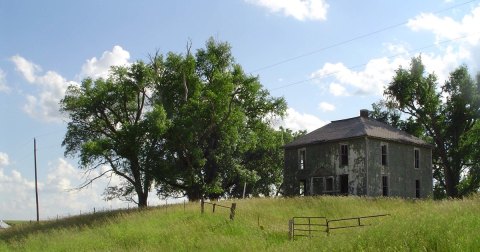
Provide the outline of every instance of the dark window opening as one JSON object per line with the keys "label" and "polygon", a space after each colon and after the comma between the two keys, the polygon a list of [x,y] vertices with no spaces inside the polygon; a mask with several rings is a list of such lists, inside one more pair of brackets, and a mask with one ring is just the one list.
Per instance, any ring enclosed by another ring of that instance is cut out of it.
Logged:
{"label": "dark window opening", "polygon": [[340,193],[343,195],[348,195],[349,188],[348,187],[348,174],[343,174],[345,175],[340,175]]}
{"label": "dark window opening", "polygon": [[384,196],[388,196],[389,194],[388,177],[389,176],[382,176],[382,195]]}
{"label": "dark window opening", "polygon": [[382,157],[381,161],[383,166],[386,166],[387,164],[387,147],[386,145],[382,145],[381,147]]}
{"label": "dark window opening", "polygon": [[313,195],[319,195],[323,193],[324,184],[324,180],[323,177],[313,177],[312,179]]}
{"label": "dark window opening", "polygon": [[333,177],[329,177],[327,178],[326,179],[326,187],[325,191],[332,192],[333,190],[333,183],[334,185]]}
{"label": "dark window opening", "polygon": [[305,166],[306,150],[300,150],[300,158],[299,169],[304,169],[305,167]]}
{"label": "dark window opening", "polygon": [[420,180],[415,180],[416,189],[415,192],[415,196],[416,198],[420,198]]}
{"label": "dark window opening", "polygon": [[302,196],[304,196],[306,192],[306,181],[304,180],[300,180],[299,190],[299,194]]}
{"label": "dark window opening", "polygon": [[343,166],[347,166],[348,164],[348,145],[341,145],[341,165]]}
{"label": "dark window opening", "polygon": [[415,159],[414,163],[414,167],[417,168],[419,168],[419,150],[417,149],[415,149],[414,152]]}

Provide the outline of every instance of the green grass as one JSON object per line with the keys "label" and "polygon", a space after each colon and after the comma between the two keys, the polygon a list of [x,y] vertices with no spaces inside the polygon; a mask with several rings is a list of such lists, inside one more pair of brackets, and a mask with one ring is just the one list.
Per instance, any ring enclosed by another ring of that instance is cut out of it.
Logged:
{"label": "green grass", "polygon": [[[48,221],[37,224],[23,223],[0,233],[0,251],[18,250],[23,251],[196,251],[298,251],[302,250],[323,251],[472,251],[480,250],[480,195],[465,199],[440,201],[424,200],[409,200],[385,198],[331,197],[315,197],[237,200],[237,215],[234,221],[228,220],[229,210],[217,207],[216,212],[212,213],[212,205],[206,205],[204,215],[200,214],[200,203],[188,203],[185,209],[180,205],[142,210],[117,211],[72,217],[56,221]],[[323,232],[311,239],[298,237],[295,241],[288,240],[288,220],[294,216],[325,216],[331,219],[379,214],[387,213],[392,215],[365,222],[373,225],[367,227],[333,230],[329,236]],[[231,201],[223,201],[218,204],[230,205]]]}

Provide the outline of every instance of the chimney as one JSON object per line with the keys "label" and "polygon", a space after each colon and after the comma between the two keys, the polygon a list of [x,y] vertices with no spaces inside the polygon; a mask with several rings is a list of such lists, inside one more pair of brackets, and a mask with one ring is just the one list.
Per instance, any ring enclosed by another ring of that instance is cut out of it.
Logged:
{"label": "chimney", "polygon": [[360,112],[360,117],[368,118],[369,116],[369,111],[366,109],[361,109]]}

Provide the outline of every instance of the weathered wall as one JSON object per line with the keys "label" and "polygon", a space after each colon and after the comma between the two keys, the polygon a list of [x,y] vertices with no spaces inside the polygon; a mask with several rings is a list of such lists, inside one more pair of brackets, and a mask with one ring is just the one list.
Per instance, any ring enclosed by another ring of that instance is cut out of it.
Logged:
{"label": "weathered wall", "polygon": [[[432,195],[432,182],[431,149],[372,138],[363,137],[343,141],[304,146],[285,150],[284,187],[286,196],[298,195],[300,191],[300,181],[305,180],[305,195],[319,192],[318,188],[311,188],[311,177],[318,177],[326,178],[332,176],[334,180],[334,191],[330,192],[323,191],[319,193],[336,194],[340,193],[340,184],[339,175],[348,174],[348,193],[354,195],[382,196],[382,175],[388,175],[389,196],[395,196],[409,198],[415,198],[415,180],[420,180],[420,196],[424,198]],[[341,144],[349,144],[349,166],[340,166],[340,148]],[[299,169],[299,150],[303,147],[307,151],[304,170]],[[383,144],[387,145],[387,165],[381,165],[381,148]],[[420,165],[418,169],[414,168],[414,147],[420,150]]]}
{"label": "weathered wall", "polygon": [[[307,195],[312,193],[311,177],[334,177],[334,191],[327,193],[338,194],[340,186],[338,176],[344,174],[348,174],[349,182],[349,194],[361,195],[365,195],[366,191],[365,156],[365,141],[363,137],[346,141],[325,143],[300,147],[293,149],[285,149],[285,162],[284,177],[285,191],[286,195],[298,195],[300,188],[300,180],[306,180],[306,186],[305,190]],[[343,144],[349,144],[349,166],[340,166],[340,146]],[[305,166],[303,170],[299,169],[299,160],[298,151],[305,147],[306,155]]]}
{"label": "weathered wall", "polygon": [[[387,174],[389,183],[389,196],[393,196],[409,198],[414,198],[416,193],[415,180],[420,180],[420,198],[430,197],[432,193],[432,182],[431,152],[428,148],[409,145],[377,139],[367,138],[367,150],[369,154],[368,161],[368,196],[382,196],[382,176]],[[381,145],[387,145],[387,165],[383,166],[381,162]],[[414,150],[416,148],[420,151],[419,169],[414,168]]]}

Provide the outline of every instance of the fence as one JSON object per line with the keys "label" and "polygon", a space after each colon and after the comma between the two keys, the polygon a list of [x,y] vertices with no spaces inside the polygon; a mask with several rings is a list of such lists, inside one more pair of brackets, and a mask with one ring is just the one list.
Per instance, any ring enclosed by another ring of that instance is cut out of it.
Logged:
{"label": "fence", "polygon": [[227,208],[225,209],[230,209],[230,217],[229,215],[230,220],[234,220],[236,209],[236,203],[232,203],[231,207],[226,206],[215,203],[209,202],[205,202],[203,198],[201,201],[201,211],[202,215],[204,213],[205,205],[205,204],[209,204],[212,205],[212,213],[216,213],[215,212],[216,207]]}
{"label": "fence", "polygon": [[289,223],[290,236],[292,240],[295,236],[302,236],[313,237],[312,233],[319,232],[325,232],[324,228],[321,227],[327,227],[327,218],[325,217],[293,217],[289,222]]}
{"label": "fence", "polygon": [[[332,230],[358,227],[369,226],[369,224],[362,223],[362,220],[367,219],[388,216],[391,214],[381,214],[379,215],[374,215],[366,216],[335,219],[330,220],[325,217],[293,217],[289,222],[289,236],[292,241],[295,237],[304,236],[309,238],[314,237],[314,233],[319,232],[326,232],[328,236]],[[334,225],[334,223],[341,223],[338,225]]]}

